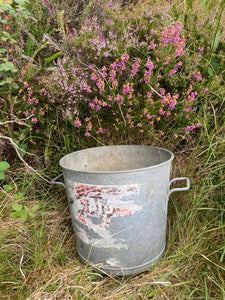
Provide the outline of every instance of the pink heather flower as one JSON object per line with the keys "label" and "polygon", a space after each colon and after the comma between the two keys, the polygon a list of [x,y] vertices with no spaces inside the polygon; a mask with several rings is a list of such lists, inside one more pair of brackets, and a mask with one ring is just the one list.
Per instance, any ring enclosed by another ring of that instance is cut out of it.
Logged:
{"label": "pink heather flower", "polygon": [[146,65],[147,68],[150,69],[154,69],[154,66],[152,61],[148,58]]}
{"label": "pink heather flower", "polygon": [[129,55],[126,53],[124,53],[121,57],[121,61],[124,61],[122,62],[127,63],[129,59]]}
{"label": "pink heather flower", "polygon": [[107,69],[106,66],[103,66],[101,69],[101,74],[103,78],[106,78],[107,76],[107,71],[106,73]]}
{"label": "pink heather flower", "polygon": [[104,130],[101,128],[99,128],[99,131],[98,129],[97,134],[100,133],[104,133]]}
{"label": "pink heather flower", "polygon": [[86,84],[85,88],[84,88],[87,93],[91,93],[92,92],[89,86],[87,85]]}
{"label": "pink heather flower", "polygon": [[103,34],[104,33],[100,33],[100,37],[104,40],[105,40],[105,38]]}
{"label": "pink heather flower", "polygon": [[185,46],[185,39],[184,37],[180,38],[182,26],[181,22],[177,22],[177,23],[172,22],[170,25],[165,28],[164,29],[161,33],[161,48],[165,48],[169,44],[173,45],[173,46],[176,50],[174,55],[172,56],[175,57],[180,56],[183,54]]}
{"label": "pink heather flower", "polygon": [[177,68],[182,66],[182,61],[180,61],[174,66]]}
{"label": "pink heather flower", "polygon": [[100,90],[100,93],[101,95],[104,90],[105,84],[103,80],[98,80],[96,83],[96,84]]}
{"label": "pink heather flower", "polygon": [[94,107],[96,106],[92,103],[89,103],[89,107],[92,109],[96,108]]}
{"label": "pink heather flower", "polygon": [[184,131],[187,132],[193,131],[195,129],[200,127],[201,126],[203,125],[201,123],[197,123],[195,126],[194,124],[189,126],[188,124],[188,126],[183,128]]}
{"label": "pink heather flower", "polygon": [[116,76],[116,72],[113,68],[111,71],[110,69],[109,76],[109,80],[112,84],[115,80]]}
{"label": "pink heather flower", "polygon": [[24,82],[25,89],[26,88],[30,87],[28,86],[30,85],[26,82]]}
{"label": "pink heather flower", "polygon": [[90,133],[88,132],[86,132],[85,135],[86,137],[90,137]]}
{"label": "pink heather flower", "polygon": [[109,51],[105,51],[104,54],[105,57],[107,57],[111,54],[110,53]]}
{"label": "pink heather flower", "polygon": [[137,73],[140,66],[140,63],[141,59],[136,57],[134,58],[134,62],[132,66],[130,77],[134,78],[136,74]]}
{"label": "pink heather flower", "polygon": [[79,128],[81,126],[81,122],[80,122],[79,118],[76,118],[74,122],[75,122],[77,128]]}
{"label": "pink heather flower", "polygon": [[145,83],[149,83],[151,79],[151,69],[150,69],[146,71],[144,75]]}
{"label": "pink heather flower", "polygon": [[201,47],[198,48],[199,51],[198,56],[201,57],[202,55],[202,53],[201,53],[203,50],[203,48]]}
{"label": "pink heather flower", "polygon": [[161,115],[165,115],[165,114],[162,108],[159,109],[159,114]]}
{"label": "pink heather flower", "polygon": [[117,66],[118,60],[117,60],[111,64],[110,65],[110,69],[113,70],[117,70],[118,69]]}
{"label": "pink heather flower", "polygon": [[191,102],[194,101],[195,97],[196,95],[197,97],[197,92],[195,91],[196,92],[192,92],[191,95]]}
{"label": "pink heather flower", "polygon": [[179,45],[176,49],[175,55],[172,56],[176,57],[181,56],[184,52],[185,44],[186,46],[185,42],[185,38],[183,37],[180,41]]}
{"label": "pink heather flower", "polygon": [[129,83],[129,82],[123,85],[123,93],[124,95],[129,93],[132,98],[132,95],[133,91],[134,91],[132,87],[133,85],[133,83]]}
{"label": "pink heather flower", "polygon": [[38,121],[37,118],[32,118],[31,120],[35,125]]}
{"label": "pink heather flower", "polygon": [[[34,102],[34,98],[30,98],[28,101],[28,102],[30,105]],[[32,111],[32,113],[33,113],[33,112]]]}
{"label": "pink heather flower", "polygon": [[114,100],[118,102],[119,103],[123,103],[124,101],[123,95],[122,97],[120,94],[116,94],[118,95],[115,97],[114,96]]}
{"label": "pink heather flower", "polygon": [[113,79],[112,86],[114,88],[116,88],[118,86],[118,82],[116,78],[114,81]]}
{"label": "pink heather flower", "polygon": [[163,64],[163,65],[167,65],[169,62],[171,58],[172,57],[167,56],[166,59],[166,60]]}
{"label": "pink heather flower", "polygon": [[169,72],[168,76],[171,76],[177,72],[179,67],[182,66],[182,62],[180,61],[181,62],[177,62],[179,63],[175,65],[174,69],[173,69]]}
{"label": "pink heather flower", "polygon": [[119,66],[121,70],[126,70],[126,65],[124,65],[128,62],[129,58],[129,55],[126,53],[121,56],[121,61],[120,66]]}
{"label": "pink heather flower", "polygon": [[91,78],[93,81],[96,81],[98,78],[96,74],[97,73],[92,73]]}
{"label": "pink heather flower", "polygon": [[171,76],[177,72],[177,68],[175,68],[171,70],[168,74],[168,76]]}
{"label": "pink heather flower", "polygon": [[169,93],[165,95],[161,102],[164,105],[168,105],[170,109],[170,110],[174,109],[175,106],[177,102],[177,100],[179,96],[178,94],[171,96],[171,94]]}
{"label": "pink heather flower", "polygon": [[194,72],[192,72],[193,79],[197,81],[201,81],[202,79],[200,71],[196,73]]}
{"label": "pink heather flower", "polygon": [[203,95],[205,95],[205,93],[210,89],[206,88],[205,88],[203,92],[202,91]]}
{"label": "pink heather flower", "polygon": [[148,109],[146,108],[144,108],[143,112],[145,116],[148,112]]}
{"label": "pink heather flower", "polygon": [[67,39],[67,41],[71,39],[72,35],[72,33],[69,33],[66,39]]}
{"label": "pink heather flower", "polygon": [[109,23],[110,25],[114,25],[114,21],[111,19],[110,18]]}
{"label": "pink heather flower", "polygon": [[157,46],[158,45],[153,42],[155,41],[151,41],[149,45],[149,48],[152,50],[154,50]]}
{"label": "pink heather flower", "polygon": [[88,130],[86,131],[91,131],[92,129],[92,124],[93,123],[89,122],[86,128]]}
{"label": "pink heather flower", "polygon": [[164,96],[166,91],[165,90],[164,88],[161,88],[159,89],[161,96]]}

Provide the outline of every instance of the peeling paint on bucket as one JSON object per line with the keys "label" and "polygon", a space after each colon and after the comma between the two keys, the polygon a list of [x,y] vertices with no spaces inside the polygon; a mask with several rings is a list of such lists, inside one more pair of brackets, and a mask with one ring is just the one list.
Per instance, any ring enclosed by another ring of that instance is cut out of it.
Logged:
{"label": "peeling paint on bucket", "polygon": [[[174,191],[189,190],[189,178],[177,178],[170,180],[170,172],[173,155],[170,151],[161,148],[146,146],[131,145],[129,146],[111,146],[92,148],[79,151],[64,156],[60,161],[63,172],[65,185],[56,181],[58,177],[52,182],[65,186],[67,194],[76,240],[77,251],[81,259],[105,274],[117,275],[119,276],[135,274],[144,270],[159,261],[163,255],[166,243],[167,207],[169,195]],[[170,189],[170,184],[177,180],[186,180],[187,187]]]}
{"label": "peeling paint on bucket", "polygon": [[133,202],[135,201],[130,201],[125,203],[122,199],[130,195],[139,195],[139,188],[137,184],[133,185],[121,186],[104,186],[88,185],[77,183],[74,190],[74,201],[77,201],[76,208],[77,206],[77,211],[78,219],[86,225],[88,222],[90,216],[101,218],[103,221],[100,227],[108,228],[111,220],[111,218],[119,216],[132,215],[141,208]]}
{"label": "peeling paint on bucket", "polygon": [[[79,228],[78,235],[81,240],[91,245],[96,239],[96,234],[101,239],[107,239],[107,247],[126,248],[126,244],[116,244],[114,239],[110,236],[108,231],[111,221],[114,218],[123,217],[127,215],[132,215],[143,208],[142,206],[135,204],[133,200],[124,201],[130,196],[140,195],[140,188],[137,184],[129,185],[108,186],[100,185],[102,186],[84,184],[80,183],[75,183],[74,194],[70,202],[70,207],[76,220],[77,226]],[[80,225],[85,225],[88,229],[93,231],[93,238],[88,238],[83,229],[82,231]],[[96,243],[97,247],[100,247],[100,243]]]}

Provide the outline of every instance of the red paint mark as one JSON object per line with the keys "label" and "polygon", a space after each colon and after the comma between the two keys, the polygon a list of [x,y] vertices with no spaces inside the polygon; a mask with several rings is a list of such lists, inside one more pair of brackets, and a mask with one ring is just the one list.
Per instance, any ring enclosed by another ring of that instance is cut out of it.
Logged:
{"label": "red paint mark", "polygon": [[124,209],[118,209],[120,216],[131,215],[133,214],[133,211],[132,210]]}
{"label": "red paint mark", "polygon": [[115,200],[121,199],[128,194],[136,194],[138,191],[136,186],[117,186],[113,187],[101,186],[95,186],[80,184],[76,184],[74,189],[75,193],[75,200],[79,201],[81,206],[78,210],[79,216],[79,220],[86,225],[90,225],[86,218],[88,216],[94,216],[100,218],[102,218],[102,222],[104,222],[100,225],[100,229],[103,226],[108,229],[112,217],[131,215],[134,213],[133,211],[125,208],[117,208],[119,207],[114,208],[106,205],[108,197],[110,197],[110,199],[115,198]]}
{"label": "red paint mark", "polygon": [[86,225],[87,224],[85,220],[83,219],[81,215],[79,215],[79,220],[81,221]]}

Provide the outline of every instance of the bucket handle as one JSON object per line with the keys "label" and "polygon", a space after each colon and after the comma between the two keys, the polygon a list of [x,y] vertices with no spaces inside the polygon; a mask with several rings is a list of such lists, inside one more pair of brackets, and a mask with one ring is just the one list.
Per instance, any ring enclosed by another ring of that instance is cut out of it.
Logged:
{"label": "bucket handle", "polygon": [[53,179],[52,179],[51,183],[54,184],[60,185],[61,186],[65,188],[66,188],[65,184],[62,182],[58,182],[57,180],[62,176],[64,175],[62,174],[59,175]]}
{"label": "bucket handle", "polygon": [[174,178],[171,180],[169,185],[170,185],[174,182],[177,181],[181,181],[185,180],[186,182],[186,186],[184,187],[178,188],[174,188],[169,191],[167,197],[169,197],[171,193],[175,192],[176,191],[184,191],[189,190],[190,186],[190,183],[189,178],[185,177],[182,177],[178,178]]}

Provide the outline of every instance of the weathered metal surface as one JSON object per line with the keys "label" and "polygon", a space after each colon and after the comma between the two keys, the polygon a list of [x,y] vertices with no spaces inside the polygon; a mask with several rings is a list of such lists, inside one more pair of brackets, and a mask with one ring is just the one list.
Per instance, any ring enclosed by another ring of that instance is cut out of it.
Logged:
{"label": "weathered metal surface", "polygon": [[[166,243],[167,205],[168,199],[171,192],[189,189],[189,178],[176,178],[170,181],[170,171],[173,155],[170,151],[156,147],[132,145],[133,146],[111,146],[92,148],[75,152],[67,155],[60,160],[60,164],[63,170],[64,179],[76,240],[77,250],[82,260],[92,265],[103,273],[120,276],[134,274],[142,271],[158,261],[163,255]],[[170,184],[176,180],[184,180],[188,183],[186,187],[169,190]]]}

